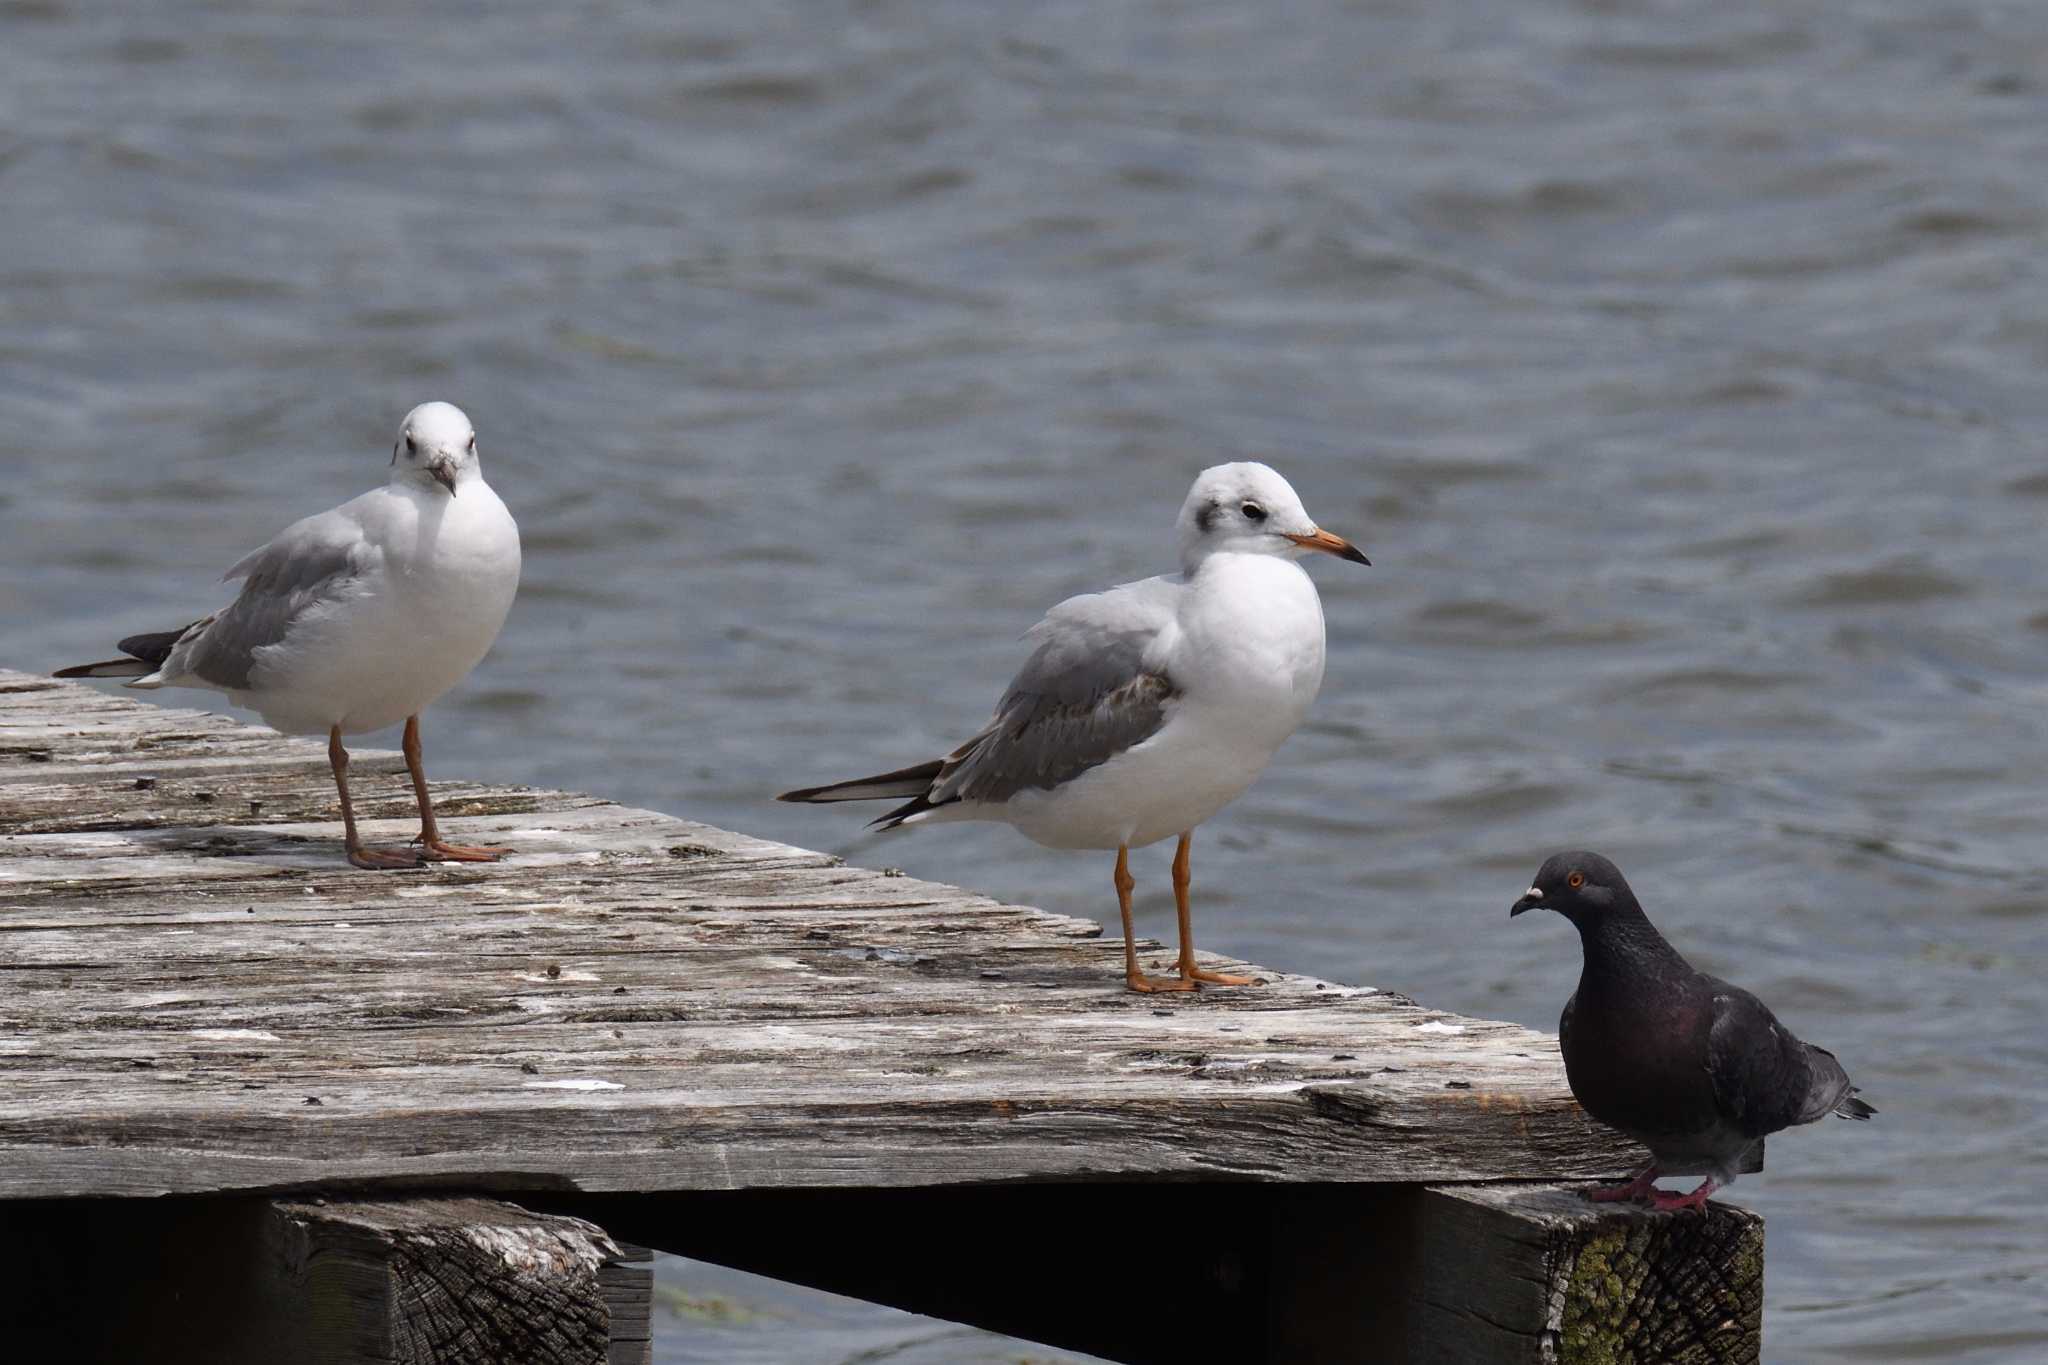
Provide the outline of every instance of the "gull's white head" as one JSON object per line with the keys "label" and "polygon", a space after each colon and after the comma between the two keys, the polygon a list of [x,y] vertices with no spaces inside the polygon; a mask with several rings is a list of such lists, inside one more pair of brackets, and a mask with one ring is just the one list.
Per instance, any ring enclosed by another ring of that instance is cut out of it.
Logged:
{"label": "gull's white head", "polygon": [[447,402],[431,401],[415,407],[405,418],[393,452],[391,482],[409,482],[431,490],[443,489],[453,497],[463,484],[481,477],[475,430],[462,410]]}
{"label": "gull's white head", "polygon": [[1180,511],[1177,526],[1182,567],[1190,573],[1204,559],[1213,553],[1251,553],[1293,557],[1310,550],[1326,552],[1362,565],[1371,562],[1350,542],[1319,528],[1306,512],[1294,490],[1276,471],[1259,462],[1240,462],[1211,467],[1198,475]]}

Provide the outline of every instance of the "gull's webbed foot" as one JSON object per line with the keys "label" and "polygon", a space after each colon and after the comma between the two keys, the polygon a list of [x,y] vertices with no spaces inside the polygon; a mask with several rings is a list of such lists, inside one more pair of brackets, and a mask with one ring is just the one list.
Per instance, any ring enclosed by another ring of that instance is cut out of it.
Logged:
{"label": "gull's webbed foot", "polygon": [[350,864],[357,868],[367,870],[397,870],[416,869],[424,865],[422,856],[408,849],[391,849],[360,846],[347,849],[347,857]]}
{"label": "gull's webbed foot", "polygon": [[420,847],[419,858],[423,861],[494,862],[511,852],[511,848],[496,846],[470,846],[449,843],[420,835],[411,842]]}
{"label": "gull's webbed foot", "polygon": [[1265,979],[1214,972],[1189,963],[1182,963],[1179,967],[1181,978],[1190,981],[1230,987],[1265,985]]}
{"label": "gull's webbed foot", "polygon": [[1198,988],[1195,982],[1172,977],[1151,977],[1131,968],[1126,975],[1128,990],[1142,993],[1164,993],[1193,991]]}

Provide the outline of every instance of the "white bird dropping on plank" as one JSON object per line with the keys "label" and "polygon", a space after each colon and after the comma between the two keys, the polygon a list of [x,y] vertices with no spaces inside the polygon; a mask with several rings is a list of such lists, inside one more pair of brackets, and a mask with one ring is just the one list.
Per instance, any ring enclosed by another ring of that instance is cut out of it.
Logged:
{"label": "white bird dropping on plank", "polygon": [[[1571,1090],[1587,1114],[1648,1146],[1653,1161],[1625,1185],[1591,1191],[1591,1199],[1645,1201],[1660,1210],[1699,1208],[1716,1189],[1731,1184],[1765,1135],[1828,1116],[1867,1121],[1876,1111],[1865,1103],[1832,1053],[1799,1040],[1751,993],[1695,969],[1655,930],[1616,865],[1598,854],[1581,851],[1552,855],[1510,911],[1510,918],[1530,909],[1554,909],[1573,923],[1582,936],[1583,974],[1559,1021],[1559,1042]],[[1661,1175],[1706,1175],[1699,1187],[1684,1195],[1658,1190],[1653,1183]]]}
{"label": "white bird dropping on plank", "polygon": [[[409,412],[393,450],[387,485],[296,523],[228,569],[224,580],[245,580],[232,605],[180,629],[129,637],[118,644],[128,658],[62,669],[57,677],[120,677],[136,688],[179,686],[219,690],[285,734],[327,734],[350,863],[365,869],[405,868],[439,860],[492,861],[507,850],[447,844],[439,835],[420,755],[419,712],[467,675],[494,643],[516,594],[521,565],[518,526],[483,476],[473,427],[460,408],[430,401]],[[422,821],[416,849],[367,848],[358,835],[350,798],[343,735],[375,731],[404,721],[403,747]]]}
{"label": "white bird dropping on plank", "polygon": [[[1132,991],[1193,990],[1199,982],[1246,986],[1251,980],[1202,970],[1195,962],[1188,897],[1191,832],[1248,787],[1301,722],[1321,685],[1325,658],[1324,620],[1316,588],[1295,559],[1309,550],[1368,565],[1356,546],[1316,526],[1285,479],[1262,463],[1233,463],[1204,470],[1188,493],[1177,520],[1182,571],[1068,599],[1054,607],[1025,637],[1035,646],[984,729],[945,757],[882,775],[784,793],[780,800],[806,802],[894,799],[906,802],[873,822],[882,828],[957,820],[1001,820],[1046,847],[1116,850],[1114,881],[1122,917],[1127,982]],[[1128,850],[1179,835],[1173,870],[1180,943],[1177,978],[1150,978],[1139,970],[1133,940]]]}

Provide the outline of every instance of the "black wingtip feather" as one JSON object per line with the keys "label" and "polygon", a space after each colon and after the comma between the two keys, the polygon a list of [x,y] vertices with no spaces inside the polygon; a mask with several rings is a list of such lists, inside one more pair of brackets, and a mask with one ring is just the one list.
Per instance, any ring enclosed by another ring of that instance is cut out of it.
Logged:
{"label": "black wingtip feather", "polygon": [[1845,1098],[1835,1107],[1834,1114],[1845,1119],[1867,1120],[1879,1112],[1873,1106],[1855,1097],[1853,1093]]}
{"label": "black wingtip feather", "polygon": [[775,799],[782,802],[813,803],[859,800],[896,799],[918,793],[938,777],[944,760],[933,760],[889,773],[779,793]]}
{"label": "black wingtip feather", "polygon": [[173,649],[191,628],[190,624],[175,630],[138,634],[118,641],[117,647],[124,653],[148,663],[160,666],[167,660]]}
{"label": "black wingtip feather", "polygon": [[91,678],[139,677],[155,671],[163,666],[179,642],[197,626],[209,623],[214,618],[208,617],[174,630],[137,634],[120,640],[117,646],[128,658],[68,667],[55,671],[52,676],[60,679]]}

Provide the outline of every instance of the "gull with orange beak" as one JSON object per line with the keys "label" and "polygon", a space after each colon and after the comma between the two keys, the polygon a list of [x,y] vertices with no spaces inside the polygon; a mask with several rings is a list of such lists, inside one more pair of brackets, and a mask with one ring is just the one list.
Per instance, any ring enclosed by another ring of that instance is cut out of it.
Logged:
{"label": "gull with orange beak", "polygon": [[[986,727],[948,755],[890,773],[781,794],[780,800],[815,803],[885,799],[904,802],[872,823],[881,828],[959,820],[1002,821],[1046,847],[1115,850],[1114,882],[1123,921],[1127,985],[1134,991],[1188,991],[1203,983],[1237,986],[1254,982],[1203,968],[1196,961],[1190,922],[1190,850],[1193,831],[1247,788],[1301,722],[1321,685],[1325,659],[1324,619],[1316,588],[1295,559],[1312,550],[1364,565],[1370,562],[1352,543],[1315,525],[1288,483],[1269,466],[1246,462],[1211,467],[1198,476],[1178,516],[1181,571],[1067,599],[1026,635],[1034,647]],[[1132,930],[1129,850],[1178,835],[1173,871],[1180,949],[1174,977],[1150,977],[1139,969]]]}

